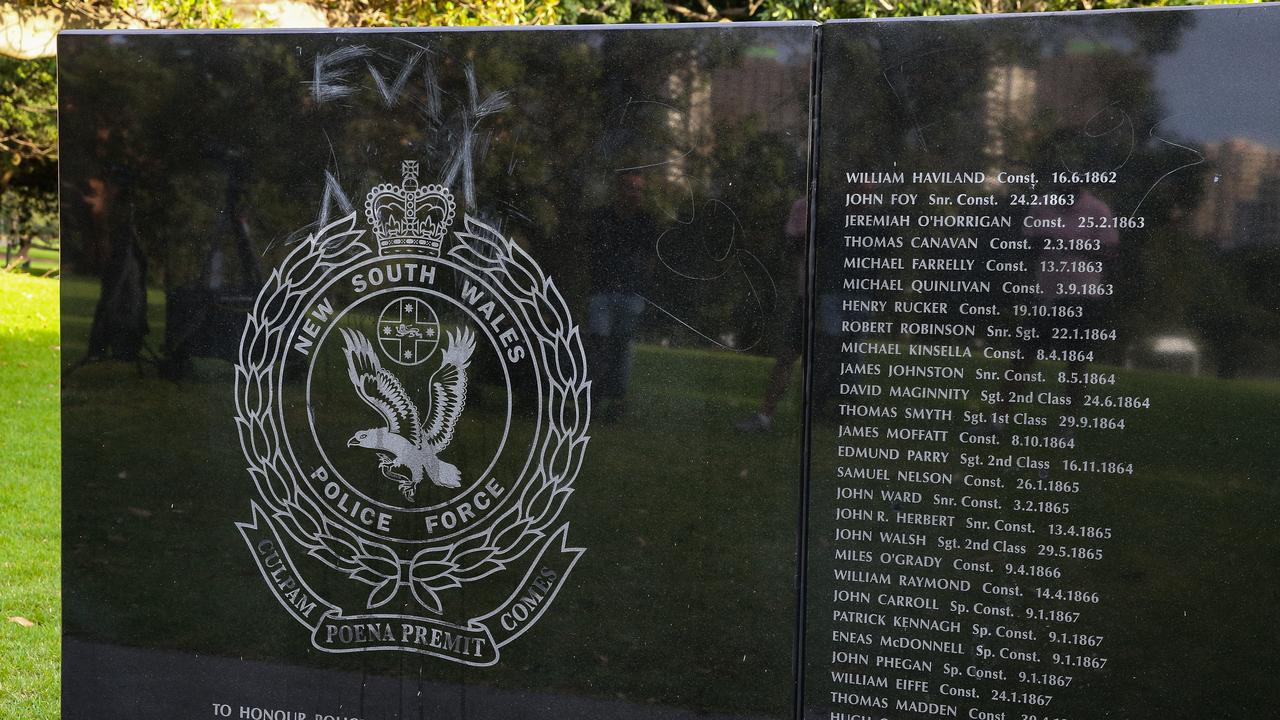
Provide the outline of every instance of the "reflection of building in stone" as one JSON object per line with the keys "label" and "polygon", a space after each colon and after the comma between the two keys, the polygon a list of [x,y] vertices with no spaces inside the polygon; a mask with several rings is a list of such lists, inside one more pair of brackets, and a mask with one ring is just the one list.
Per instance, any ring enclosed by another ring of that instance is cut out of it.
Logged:
{"label": "reflection of building in stone", "polygon": [[[1133,122],[1116,97],[1123,94],[1123,89],[1147,82],[1132,56],[1094,45],[1066,48],[1031,65],[1018,64],[994,65],[987,70],[983,105],[988,173],[1031,169],[1019,163],[1035,162],[1043,165],[1052,162],[1064,170],[1100,170],[1123,163],[1132,151],[1135,139]],[[1053,139],[1055,154],[1046,156],[1044,148],[1031,144]],[[1051,138],[1044,133],[1054,129],[1064,136]]]}
{"label": "reflection of building in stone", "polygon": [[1021,65],[999,65],[989,68],[987,75],[987,87],[984,97],[984,124],[987,135],[987,142],[984,149],[989,165],[987,174],[993,176],[1000,171],[1006,169],[1006,158],[1022,143],[1030,137],[1037,83],[1035,70]]}
{"label": "reflection of building in stone", "polygon": [[688,161],[691,154],[704,154],[710,150],[712,140],[711,119],[711,79],[702,68],[695,54],[691,55],[688,61],[679,65],[680,69],[670,75],[667,79],[668,97],[677,99],[681,107],[671,107],[667,113],[667,125],[675,142],[668,150],[668,156],[665,168],[668,181],[675,181],[688,172]]}
{"label": "reflection of building in stone", "polygon": [[1060,55],[1044,61],[1040,64],[1036,98],[1037,110],[1051,112],[1057,125],[1067,127],[1082,127],[1098,121],[1098,115],[1110,107],[1112,86],[1104,81],[1117,73],[1117,67],[1122,67],[1124,56],[1113,52],[1079,52]]}
{"label": "reflection of building in stone", "polygon": [[999,171],[1031,170],[1022,163],[1045,162],[1048,158],[1035,156],[1043,149],[1031,146],[1038,132],[1048,127],[1078,130],[1088,147],[1058,147],[1060,157],[1051,158],[1063,165],[1061,169],[1097,169],[1092,163],[1104,162],[1113,144],[1131,142],[1132,130],[1117,113],[1107,94],[1108,86],[1098,81],[1101,72],[1115,64],[1116,56],[1112,53],[1061,54],[1044,60],[1034,67],[1014,64],[993,66],[988,70],[984,104],[984,124],[987,140],[984,150],[988,164],[989,183]]}
{"label": "reflection of building in stone", "polygon": [[1238,245],[1259,244],[1280,244],[1280,173],[1273,171],[1261,180],[1255,200],[1241,204],[1234,233]]}
{"label": "reflection of building in stone", "polygon": [[809,68],[806,64],[786,63],[778,56],[776,48],[750,48],[740,63],[714,71],[712,78],[711,109],[718,124],[725,128],[740,127],[746,124],[761,132],[782,131],[805,127],[805,114],[807,107],[803,93],[809,82]]}
{"label": "reflection of building in stone", "polygon": [[1224,250],[1261,243],[1280,243],[1280,151],[1267,145],[1244,139],[1238,138],[1204,146],[1204,154],[1209,167],[1206,177],[1202,202],[1192,219],[1194,230]]}
{"label": "reflection of building in stone", "polygon": [[806,128],[807,108],[803,92],[808,88],[810,67],[805,63],[786,62],[773,47],[747,48],[741,59],[728,63],[707,72],[694,54],[667,78],[666,96],[673,99],[673,106],[668,109],[666,122],[673,141],[665,168],[669,181],[686,175],[695,156],[707,157],[715,147],[717,127],[723,132],[797,132]]}

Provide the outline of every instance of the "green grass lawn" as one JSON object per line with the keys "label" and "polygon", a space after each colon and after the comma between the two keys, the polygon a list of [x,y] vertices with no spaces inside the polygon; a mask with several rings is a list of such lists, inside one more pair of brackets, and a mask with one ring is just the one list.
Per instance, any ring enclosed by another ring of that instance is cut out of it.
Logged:
{"label": "green grass lawn", "polygon": [[0,718],[55,718],[59,716],[60,612],[60,417],[58,397],[59,370],[58,280],[16,272],[0,272]]}
{"label": "green grass lawn", "polygon": [[[35,247],[30,250],[29,263],[26,267],[11,267],[10,270],[40,276],[52,276],[57,275],[60,268],[60,253],[56,250],[40,247]],[[3,267],[4,254],[0,251],[0,267]],[[16,253],[16,249],[10,252]]]}

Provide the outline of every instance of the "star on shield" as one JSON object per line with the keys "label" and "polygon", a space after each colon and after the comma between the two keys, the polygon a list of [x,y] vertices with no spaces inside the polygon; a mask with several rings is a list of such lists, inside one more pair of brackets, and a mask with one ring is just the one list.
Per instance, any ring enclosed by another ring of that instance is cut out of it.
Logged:
{"label": "star on shield", "polygon": [[435,312],[425,300],[415,297],[403,297],[391,301],[384,308],[378,320],[377,337],[380,348],[389,359],[401,365],[416,365],[426,361],[438,346],[439,332],[439,321]]}

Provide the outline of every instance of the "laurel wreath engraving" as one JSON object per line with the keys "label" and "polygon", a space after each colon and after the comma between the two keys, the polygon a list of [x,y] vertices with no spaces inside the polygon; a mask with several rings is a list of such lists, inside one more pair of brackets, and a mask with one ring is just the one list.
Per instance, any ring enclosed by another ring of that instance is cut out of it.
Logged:
{"label": "laurel wreath engraving", "polygon": [[405,559],[388,545],[363,538],[341,523],[330,520],[302,488],[302,481],[281,450],[282,444],[271,406],[274,388],[273,367],[289,340],[284,332],[309,297],[341,267],[373,254],[360,240],[354,213],[322,228],[297,247],[269,277],[250,312],[242,338],[235,379],[236,423],[251,477],[270,516],[314,558],[357,581],[372,586],[367,603],[370,609],[384,606],[405,586],[419,603],[435,614],[443,612],[438,592],[487,577],[507,567],[548,534],[569,497],[589,439],[590,388],[581,336],[556,285],[524,250],[491,227],[467,215],[448,256],[506,291],[514,309],[520,313],[541,347],[536,348],[548,383],[543,419],[547,430],[515,503],[488,526],[446,546],[428,547]]}

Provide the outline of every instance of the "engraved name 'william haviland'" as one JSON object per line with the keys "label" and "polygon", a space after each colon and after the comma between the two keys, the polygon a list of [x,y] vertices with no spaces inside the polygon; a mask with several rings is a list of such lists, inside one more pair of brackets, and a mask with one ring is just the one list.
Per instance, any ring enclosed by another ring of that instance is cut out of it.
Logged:
{"label": "engraved name 'william haviland'", "polygon": [[[480,667],[498,662],[500,649],[530,629],[547,609],[584,550],[568,545],[569,523],[558,520],[580,467],[588,439],[590,389],[579,331],[557,286],[525,251],[492,227],[463,212],[459,229],[453,193],[441,185],[420,185],[417,161],[403,162],[401,184],[384,183],[370,190],[363,210],[325,225],[297,246],[267,280],[247,320],[236,370],[236,421],[252,484],[251,519],[237,525],[269,589],[287,612],[310,631],[313,646],[325,652],[407,651]],[[503,598],[481,612],[465,611],[455,593],[470,583],[485,590],[470,597]]]}

